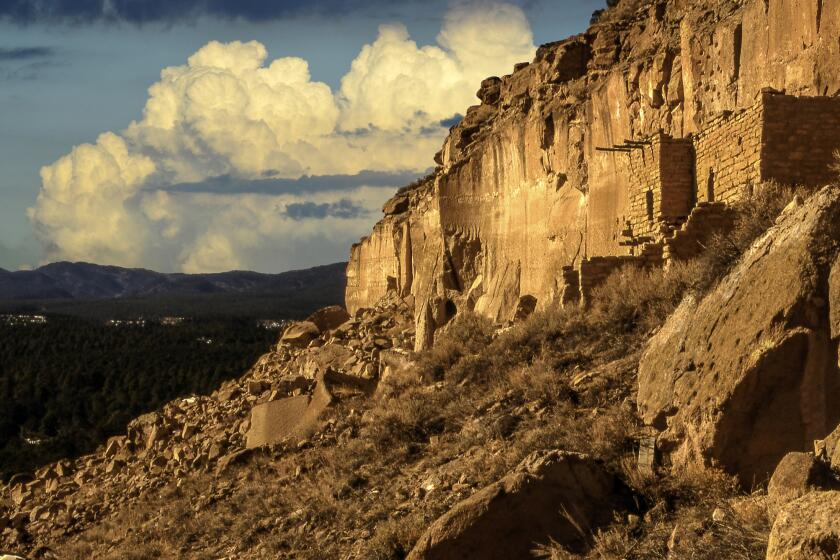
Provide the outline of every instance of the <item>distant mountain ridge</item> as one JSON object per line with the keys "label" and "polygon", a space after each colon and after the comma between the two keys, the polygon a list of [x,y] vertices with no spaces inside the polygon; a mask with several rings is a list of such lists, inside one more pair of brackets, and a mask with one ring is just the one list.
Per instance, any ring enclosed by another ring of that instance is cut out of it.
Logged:
{"label": "distant mountain ridge", "polygon": [[133,269],[80,262],[55,262],[34,270],[11,272],[0,268],[0,300],[87,299],[142,298],[153,296],[191,296],[221,294],[252,294],[287,293],[299,290],[310,290],[322,284],[325,288],[344,283],[346,263],[338,263],[276,274],[268,274],[246,271],[235,271],[207,274],[161,273],[144,269]]}

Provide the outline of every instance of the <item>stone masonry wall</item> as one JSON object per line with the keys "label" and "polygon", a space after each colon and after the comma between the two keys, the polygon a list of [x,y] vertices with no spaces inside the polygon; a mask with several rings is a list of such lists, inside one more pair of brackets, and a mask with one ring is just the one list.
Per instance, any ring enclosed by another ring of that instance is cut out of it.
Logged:
{"label": "stone masonry wall", "polygon": [[644,245],[637,255],[607,256],[598,256],[582,260],[578,271],[578,293],[568,299],[572,301],[578,301],[585,306],[590,302],[592,292],[596,288],[614,272],[625,267],[658,267],[663,265],[663,247],[661,243],[650,243]]}
{"label": "stone masonry wall", "polygon": [[627,174],[629,182],[629,214],[626,220],[627,229],[622,234],[626,238],[625,243],[631,246],[631,252],[636,245],[653,240],[659,230],[657,216],[662,200],[662,185],[660,171],[661,155],[660,151],[661,145],[656,136],[656,142],[633,149],[627,156]]}
{"label": "stone masonry wall", "polygon": [[[629,238],[625,243],[634,247],[647,242],[659,240],[665,232],[663,226],[680,224],[686,219],[694,203],[694,184],[693,173],[694,161],[692,145],[690,139],[674,139],[667,135],[660,133],[653,136],[649,145],[636,148],[628,153],[629,203],[628,229],[623,233]],[[635,248],[632,253],[637,254]]]}
{"label": "stone masonry wall", "polygon": [[761,156],[761,171],[763,179],[772,179],[784,184],[798,184],[815,187],[826,185],[835,178],[830,166],[833,161],[833,153],[840,148],[840,97],[800,97],[777,95],[764,95],[763,150]]}
{"label": "stone masonry wall", "polygon": [[761,157],[763,106],[761,101],[748,109],[734,113],[725,113],[710,124],[695,136],[697,202],[710,202],[717,201],[732,202],[740,196],[745,185],[758,183],[761,179],[760,166]]}
{"label": "stone masonry wall", "polygon": [[734,216],[730,207],[722,202],[700,202],[692,211],[686,223],[674,232],[673,236],[664,240],[663,257],[664,261],[685,260],[696,257],[705,250],[714,235],[731,229],[734,223]]}

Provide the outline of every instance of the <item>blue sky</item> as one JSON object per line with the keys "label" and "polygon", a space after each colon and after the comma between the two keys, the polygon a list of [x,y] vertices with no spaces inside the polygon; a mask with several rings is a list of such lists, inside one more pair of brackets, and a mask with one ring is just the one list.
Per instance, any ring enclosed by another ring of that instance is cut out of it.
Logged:
{"label": "blue sky", "polygon": [[[274,163],[263,170],[251,162],[219,167],[223,179],[244,184],[262,176],[287,182],[302,173],[336,177],[366,170],[392,173],[395,184],[366,176],[345,196],[346,181],[337,180],[332,199],[316,188],[309,199],[303,191],[293,199],[271,199],[287,218],[293,208],[369,208],[351,217],[346,210],[331,218],[328,212],[307,212],[310,235],[301,235],[298,223],[293,236],[256,215],[254,208],[265,204],[266,198],[244,201],[241,211],[218,223],[216,231],[199,231],[197,223],[213,208],[206,193],[188,202],[181,193],[176,201],[155,197],[155,219],[142,221],[127,217],[107,235],[144,238],[143,244],[124,242],[111,247],[79,241],[88,228],[94,232],[103,213],[81,216],[61,230],[42,223],[63,213],[54,206],[31,219],[26,216],[43,186],[38,172],[83,143],[95,143],[99,134],[108,130],[119,134],[133,121],[141,121],[150,86],[159,80],[162,68],[182,65],[209,42],[257,41],[266,47],[265,65],[276,59],[296,56],[308,62],[312,82],[324,82],[338,97],[341,82],[364,47],[384,38],[379,25],[399,21],[418,45],[437,45],[446,14],[451,12],[450,2],[359,3],[349,0],[317,3],[196,1],[183,3],[130,0],[112,3],[119,12],[103,15],[77,7],[72,0],[40,3],[49,10],[33,13],[27,2],[0,0],[0,219],[0,267],[14,269],[60,258],[111,261],[117,264],[192,271],[243,267],[271,272],[343,259],[351,242],[378,218],[375,208],[400,181],[423,170],[423,160],[405,160],[399,168],[384,169],[383,158],[373,158],[360,169],[305,164],[278,170]],[[515,4],[525,13],[535,46],[583,31],[592,12],[604,3],[595,0],[533,1]],[[161,193],[179,190],[163,183],[219,183],[219,179],[183,170],[169,155],[165,164],[156,160],[155,171],[136,192],[144,192],[144,207],[150,206],[147,190],[152,182]],[[401,138],[407,149],[427,150],[439,142],[443,129],[426,138],[415,130]],[[228,234],[239,218],[256,220],[250,228],[261,230],[260,240]],[[247,187],[244,195],[234,188],[223,194],[227,206],[255,193]],[[398,113],[385,115],[375,129],[391,126],[399,136]],[[136,137],[127,137],[130,151],[151,153]],[[346,122],[363,123],[380,117],[364,114]],[[355,94],[364,106],[366,91],[361,83]],[[406,39],[397,31],[391,43],[402,45]],[[202,249],[189,254],[182,248],[190,243]],[[319,233],[318,220],[334,219]],[[122,206],[141,205],[137,195]],[[502,11],[498,25],[503,25],[510,12]],[[457,52],[458,45],[443,46],[445,52]],[[179,221],[170,216],[175,210],[184,214]],[[148,231],[159,226],[159,237]],[[407,122],[405,130],[421,124]],[[459,76],[469,84],[473,76]],[[232,258],[231,251],[248,258]]]}

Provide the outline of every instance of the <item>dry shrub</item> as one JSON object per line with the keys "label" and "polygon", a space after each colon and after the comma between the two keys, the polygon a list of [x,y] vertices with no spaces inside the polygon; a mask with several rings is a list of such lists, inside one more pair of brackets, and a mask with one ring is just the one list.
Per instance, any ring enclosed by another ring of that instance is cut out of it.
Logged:
{"label": "dry shrub", "polygon": [[513,369],[509,377],[509,382],[512,388],[520,390],[524,398],[529,401],[537,401],[543,404],[549,404],[564,400],[568,400],[571,396],[571,390],[569,386],[568,377],[560,374],[546,359],[541,358],[534,362]]}
{"label": "dry shrub", "polygon": [[626,266],[612,274],[594,290],[590,307],[589,318],[595,328],[624,332],[636,331],[645,334],[662,323],[677,307],[688,290],[696,288],[701,265],[695,261],[672,263],[667,269]]}
{"label": "dry shrub", "polygon": [[377,525],[376,530],[370,541],[366,544],[366,548],[362,557],[372,560],[393,560],[405,558],[421,535],[428,521],[421,515],[414,513],[404,517],[389,519]]}
{"label": "dry shrub", "polygon": [[630,408],[624,405],[618,405],[607,409],[593,419],[589,424],[588,453],[612,465],[618,465],[624,457],[631,456],[634,446],[639,424],[638,419]]}
{"label": "dry shrub", "polygon": [[441,392],[433,392],[424,387],[418,386],[409,389],[386,400],[378,402],[378,406],[371,409],[369,421],[362,431],[362,435],[379,450],[404,453],[412,453],[415,445],[427,442],[430,436],[441,433],[444,427],[443,407],[450,396]]}
{"label": "dry shrub", "polygon": [[814,193],[813,189],[780,185],[774,182],[767,182],[755,186],[743,198],[732,205],[734,216],[734,226],[729,230],[713,235],[699,261],[703,275],[699,277],[703,291],[707,291],[731,271],[734,266],[751,245],[773,225],[781,213],[796,196],[806,198]]}
{"label": "dry shrub", "polygon": [[560,544],[558,543],[553,538],[546,544],[537,544],[532,551],[532,556],[535,558],[547,560],[574,560],[580,557],[579,556],[568,551]]}
{"label": "dry shrub", "polygon": [[452,368],[462,357],[479,354],[492,340],[493,329],[490,321],[473,313],[463,312],[457,315],[438,335],[433,347],[419,356],[417,362],[417,371],[427,380],[440,380],[448,370]]}
{"label": "dry shrub", "polygon": [[699,466],[677,469],[661,477],[638,470],[633,462],[628,459],[622,462],[623,478],[644,502],[647,512],[643,518],[632,523],[621,520],[593,536],[593,545],[586,558],[592,560],[640,560],[673,558],[686,550],[669,551],[668,544],[675,531],[682,532],[690,540],[682,545],[691,549],[691,558],[703,560],[729,559],[742,560],[759,560],[764,558],[770,527],[765,508],[759,497],[740,497],[736,480],[720,471]]}

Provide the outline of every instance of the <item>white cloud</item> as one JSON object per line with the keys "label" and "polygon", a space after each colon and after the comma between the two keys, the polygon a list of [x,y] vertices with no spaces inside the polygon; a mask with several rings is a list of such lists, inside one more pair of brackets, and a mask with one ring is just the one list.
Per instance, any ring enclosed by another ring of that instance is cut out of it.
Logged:
{"label": "white cloud", "polygon": [[[402,24],[381,25],[376,41],[363,47],[335,93],[326,84],[312,81],[307,61],[292,56],[267,62],[266,48],[258,42],[208,43],[189,58],[186,65],[163,69],[160,80],[151,86],[142,119],[131,123],[122,134],[104,133],[95,144],[82,144],[42,171],[42,190],[30,214],[50,260],[61,258],[186,270],[191,272],[243,268],[278,270],[330,260],[331,256],[312,261],[313,249],[346,253],[349,241],[367,231],[391,189],[376,188],[314,193],[307,197],[247,195],[169,194],[160,189],[175,183],[198,182],[221,175],[248,180],[268,177],[293,179],[302,175],[354,174],[363,170],[398,171],[427,169],[446,132],[439,122],[472,105],[481,78],[510,71],[514,63],[532,58],[534,51],[530,29],[522,11],[514,6],[487,2],[457,5],[446,15],[437,45],[417,46]],[[344,203],[369,210],[368,215],[292,220],[281,211],[293,202]]]}

